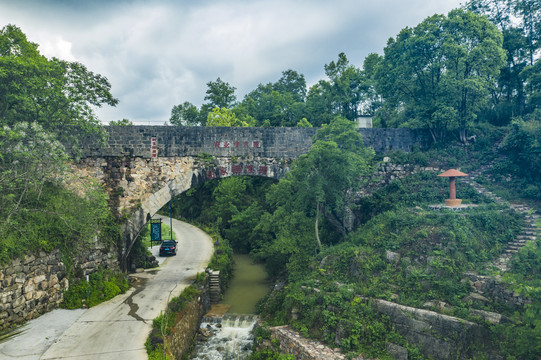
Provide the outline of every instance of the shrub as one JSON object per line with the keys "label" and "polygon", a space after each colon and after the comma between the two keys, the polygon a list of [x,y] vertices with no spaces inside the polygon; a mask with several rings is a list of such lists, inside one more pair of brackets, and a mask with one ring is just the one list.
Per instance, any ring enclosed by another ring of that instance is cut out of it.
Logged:
{"label": "shrub", "polygon": [[129,289],[129,284],[123,273],[114,272],[110,270],[99,270],[89,276],[89,282],[84,279],[74,282],[64,293],[64,298],[63,307],[69,309],[80,308],[84,306],[91,307],[110,299],[119,294],[124,293]]}

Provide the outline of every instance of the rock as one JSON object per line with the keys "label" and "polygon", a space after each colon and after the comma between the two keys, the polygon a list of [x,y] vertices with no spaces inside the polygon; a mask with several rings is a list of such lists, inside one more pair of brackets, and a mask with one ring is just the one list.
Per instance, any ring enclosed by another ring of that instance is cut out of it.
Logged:
{"label": "rock", "polygon": [[473,309],[469,309],[470,314],[474,316],[479,316],[488,322],[492,323],[493,324],[500,324],[502,321],[502,315],[497,313],[481,310]]}
{"label": "rock", "polygon": [[462,299],[462,301],[466,303],[470,301],[484,304],[485,302],[486,304],[489,300],[485,297],[479,294],[471,292],[469,295]]}
{"label": "rock", "polygon": [[212,332],[209,329],[205,328],[200,328],[199,331],[199,335],[206,339],[212,336]]}
{"label": "rock", "polygon": [[385,255],[387,263],[395,263],[399,261],[400,257],[400,256],[398,253],[387,250]]}
{"label": "rock", "polygon": [[399,345],[389,342],[386,345],[386,349],[389,354],[396,360],[408,360],[408,353],[407,349]]}

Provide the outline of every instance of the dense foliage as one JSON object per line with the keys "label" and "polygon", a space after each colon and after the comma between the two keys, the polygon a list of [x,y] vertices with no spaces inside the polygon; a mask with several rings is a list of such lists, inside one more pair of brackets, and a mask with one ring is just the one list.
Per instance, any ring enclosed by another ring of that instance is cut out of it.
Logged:
{"label": "dense foliage", "polygon": [[[312,151],[293,165],[290,175],[275,184],[243,178],[227,178],[217,183],[207,183],[186,197],[185,209],[223,225],[224,233],[236,250],[249,251],[265,264],[278,283],[273,292],[259,304],[259,312],[269,324],[289,324],[306,336],[321,340],[346,352],[386,358],[385,346],[389,341],[406,347],[411,358],[423,358],[420,352],[395,331],[389,319],[374,311],[369,299],[384,299],[415,307],[423,307],[486,325],[470,309],[501,312],[513,321],[488,328],[497,341],[492,344],[507,358],[532,359],[539,353],[536,343],[539,333],[539,250],[534,244],[522,249],[505,278],[511,288],[533,302],[519,312],[501,303],[483,303],[472,301],[470,283],[465,275],[468,271],[489,275],[495,270],[486,264],[500,255],[508,242],[513,240],[520,231],[523,223],[521,216],[504,205],[496,204],[463,182],[458,181],[457,194],[465,203],[478,205],[462,212],[428,210],[427,205],[442,202],[448,195],[448,180],[437,178],[432,172],[423,172],[395,181],[352,204],[348,192],[340,193],[340,181],[332,180],[336,172],[348,173],[343,169],[333,168],[328,172],[317,172],[319,161],[334,147],[314,146]],[[503,131],[488,128],[486,138],[469,147],[454,145],[423,152],[389,154],[393,162],[442,167],[467,164],[464,168],[474,170],[489,162],[503,161],[493,153],[492,140],[501,138]],[[333,208],[337,214],[350,207],[362,224],[354,230],[342,234],[337,226],[321,214],[320,228],[322,247],[318,247],[315,229],[318,193],[326,208]],[[341,119],[319,131],[314,143],[339,142],[345,146],[335,148],[344,156],[363,151],[356,140],[348,147],[348,126],[340,127]],[[253,355],[263,359],[279,356],[274,350],[268,349]],[[199,200],[205,201],[205,206],[193,207]],[[343,185],[354,188],[362,183]],[[340,167],[347,169],[347,165],[338,161]],[[310,177],[322,176],[318,181]],[[256,185],[264,185],[257,192]],[[326,182],[335,186],[326,188]]]}
{"label": "dense foliage", "polygon": [[[102,128],[93,112],[93,107],[105,104],[114,106],[117,102],[109,92],[110,86],[106,78],[91,72],[82,64],[55,59],[47,59],[39,53],[37,44],[29,42],[23,32],[14,25],[8,25],[0,30],[0,148],[0,256],[0,264],[4,264],[15,258],[31,253],[59,250],[71,281],[82,276],[73,266],[75,257],[97,239],[101,244],[112,245],[119,239],[120,229],[109,207],[107,194],[101,186],[89,179],[72,179],[66,170],[70,154],[77,154],[78,137],[93,133],[102,133]],[[103,270],[90,275],[89,280],[82,279],[71,285],[64,295],[64,307],[71,308],[95,305],[126,291],[129,286],[123,275]]]}
{"label": "dense foliage", "polygon": [[503,37],[496,27],[483,17],[461,10],[453,10],[447,16],[435,15],[425,20],[414,28],[404,28],[395,39],[390,39],[385,49],[385,54],[379,65],[375,75],[378,91],[382,94],[385,104],[383,110],[391,114],[392,119],[387,119],[388,126],[394,127],[403,125],[415,128],[429,128],[435,143],[448,137],[449,132],[458,130],[462,142],[466,141],[467,130],[471,129],[476,122],[477,114],[486,106],[494,81],[504,63],[505,54],[502,48]]}
{"label": "dense foliage", "polygon": [[37,123],[47,132],[54,135],[57,139],[73,145],[75,150],[78,143],[78,134],[101,132],[101,127],[92,109],[107,104],[113,106],[119,102],[110,93],[110,85],[106,78],[87,69],[83,64],[56,59],[48,59],[39,53],[37,44],[28,41],[25,34],[15,25],[8,25],[0,30],[0,124],[11,126],[22,123]]}
{"label": "dense foliage", "polygon": [[524,118],[518,118],[511,124],[511,128],[503,141],[502,146],[507,155],[508,159],[501,167],[500,172],[505,172],[523,180],[521,186],[524,190],[523,195],[534,200],[541,201],[541,110],[537,110],[536,112]]}
{"label": "dense foliage", "polygon": [[39,53],[37,44],[28,41],[25,34],[16,26],[8,25],[0,30],[0,159],[0,262],[4,263],[15,257],[31,252],[60,248],[68,260],[76,250],[97,235],[105,242],[115,241],[118,235],[118,229],[108,207],[107,196],[104,190],[91,181],[82,181],[75,186],[81,195],[77,195],[62,185],[68,157],[65,147],[69,143],[71,153],[76,153],[78,136],[102,131],[93,112],[93,106],[114,105],[118,102],[109,92],[110,86],[106,78],[91,72],[82,64],[46,58]]}

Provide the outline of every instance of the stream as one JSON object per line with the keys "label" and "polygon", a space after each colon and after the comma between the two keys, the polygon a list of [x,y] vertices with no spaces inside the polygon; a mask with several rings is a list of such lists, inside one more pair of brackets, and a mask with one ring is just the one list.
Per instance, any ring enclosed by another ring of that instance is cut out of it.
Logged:
{"label": "stream", "polygon": [[253,316],[258,301],[265,296],[268,291],[267,274],[262,264],[253,264],[249,255],[234,254],[235,266],[233,279],[220,304],[229,305],[229,309],[223,318],[206,318],[201,324],[202,331],[210,335],[207,339],[196,344],[191,359],[208,360],[238,360],[249,359],[253,342],[253,336],[252,331],[256,322]]}

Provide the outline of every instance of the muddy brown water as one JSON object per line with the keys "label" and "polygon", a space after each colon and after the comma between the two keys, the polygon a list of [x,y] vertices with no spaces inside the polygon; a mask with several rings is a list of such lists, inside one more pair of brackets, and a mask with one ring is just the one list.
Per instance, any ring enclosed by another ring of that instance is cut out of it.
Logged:
{"label": "muddy brown water", "polygon": [[231,306],[228,311],[229,314],[251,314],[255,313],[256,305],[259,300],[265,296],[269,289],[268,276],[267,272],[262,264],[254,264],[249,255],[235,254],[234,256],[235,264],[233,277],[229,287],[227,290],[221,303]]}

